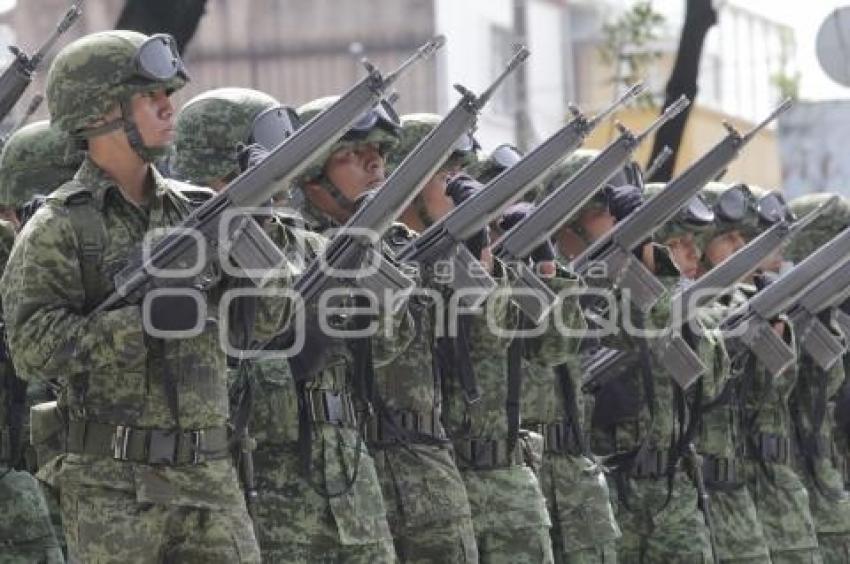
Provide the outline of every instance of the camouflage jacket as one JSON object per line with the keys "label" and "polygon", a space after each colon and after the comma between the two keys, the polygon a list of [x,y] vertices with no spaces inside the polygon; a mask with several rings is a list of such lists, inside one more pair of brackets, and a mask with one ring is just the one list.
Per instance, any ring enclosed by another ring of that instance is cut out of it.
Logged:
{"label": "camouflage jacket", "polygon": [[[466,402],[459,382],[454,378],[447,378],[444,383],[445,397],[444,419],[448,433],[455,440],[467,438],[504,440],[508,438],[508,420],[505,408],[507,399],[508,357],[511,340],[509,332],[519,327],[522,314],[504,291],[497,291],[488,300],[481,313],[474,316],[471,324],[470,353],[476,377],[481,390],[481,399],[472,404]],[[529,338],[523,352],[522,366],[526,369],[532,363],[551,371],[551,367],[566,362],[576,351],[575,339],[561,335],[551,315],[545,319],[542,332],[539,336]],[[575,304],[569,299],[563,301],[556,312],[566,324],[573,322],[576,314]],[[550,287],[557,293],[576,284],[575,279],[561,276],[548,280]],[[505,276],[501,283],[506,285],[510,281]],[[494,332],[493,328],[500,328],[501,332]]]}
{"label": "camouflage jacket", "polygon": [[[595,396],[591,437],[593,453],[608,454],[628,451],[645,444],[650,448],[664,450],[680,438],[682,428],[686,421],[681,419],[677,407],[682,399],[678,386],[670,373],[653,355],[649,354],[649,376],[645,376],[639,360],[620,377],[602,387]],[[670,316],[670,299],[682,280],[672,273],[672,263],[663,268],[664,274],[657,276],[668,291],[650,311],[644,324],[647,329],[662,329],[668,327]],[[710,343],[703,340],[697,351],[704,365],[710,368],[713,364],[715,354]],[[640,352],[638,341],[624,334],[616,346]],[[647,349],[651,351],[654,337],[650,336],[646,341]]]}
{"label": "camouflage jacket", "polygon": [[[80,248],[63,196],[88,191],[94,211],[103,219],[104,246],[98,282],[111,291],[113,276],[137,250],[150,230],[176,225],[190,210],[186,199],[175,191],[178,183],[165,179],[151,166],[154,190],[148,207],[140,207],[129,202],[109,176],[87,158],[73,180],[57,190],[25,227],[11,256],[2,281],[2,297],[8,325],[9,344],[18,374],[27,381],[59,376],[63,384],[63,401],[72,419],[145,428],[205,429],[225,426],[229,415],[224,352],[219,341],[217,302],[227,285],[227,280],[209,289],[206,327],[199,336],[182,340],[158,340],[145,335],[139,305],[128,305],[89,317],[84,316],[86,294],[81,273]],[[138,500],[202,506],[230,505],[241,500],[230,461],[222,459],[191,466],[153,467],[89,455],[67,455],[62,473],[73,483],[87,483],[137,491]],[[259,299],[255,336],[260,341],[279,330],[289,305],[282,299]],[[169,406],[169,395],[176,397],[176,405]],[[273,284],[289,283],[282,277]]]}

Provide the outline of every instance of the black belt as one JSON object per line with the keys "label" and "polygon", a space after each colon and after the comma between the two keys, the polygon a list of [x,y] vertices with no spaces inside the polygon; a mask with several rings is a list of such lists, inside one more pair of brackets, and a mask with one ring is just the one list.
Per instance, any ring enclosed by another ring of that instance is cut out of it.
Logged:
{"label": "black belt", "polygon": [[549,453],[576,455],[582,454],[582,446],[578,440],[571,424],[567,421],[556,421],[558,422],[544,423],[529,421],[523,421],[523,428],[541,435],[544,441],[544,452]]}
{"label": "black belt", "polygon": [[755,458],[764,462],[783,464],[788,465],[791,460],[791,442],[787,437],[780,435],[769,433],[759,433],[753,438],[755,453],[751,447],[749,454],[751,458]]}
{"label": "black belt", "polygon": [[743,465],[739,460],[732,458],[719,457],[711,455],[703,455],[703,477],[707,484],[738,484],[742,482],[744,477]]}
{"label": "black belt", "polygon": [[11,462],[11,433],[8,427],[0,428],[0,463]]}
{"label": "black belt", "polygon": [[484,470],[523,465],[524,461],[519,441],[510,446],[507,440],[489,439],[462,439],[453,441],[457,464],[460,469],[469,469]]}
{"label": "black belt", "polygon": [[357,415],[352,396],[346,392],[316,389],[306,391],[309,416],[313,423],[322,423],[336,425],[342,427],[357,428]]}
{"label": "black belt", "polygon": [[633,460],[630,473],[630,476],[636,479],[657,479],[666,476],[671,458],[669,449],[657,449],[651,448],[644,450],[639,450]]}
{"label": "black belt", "polygon": [[72,453],[110,457],[118,460],[139,463],[175,466],[199,464],[207,460],[222,459],[230,456],[227,428],[223,427],[184,431],[160,429],[144,429],[127,426],[88,421],[72,420],[69,425],[68,451]]}
{"label": "black belt", "polygon": [[439,411],[435,409],[429,413],[419,412],[411,410],[391,410],[386,414],[382,413],[370,419],[366,427],[367,439],[369,443],[392,443],[399,442],[410,443],[425,442],[426,438],[441,440],[445,440],[446,435],[439,417]]}

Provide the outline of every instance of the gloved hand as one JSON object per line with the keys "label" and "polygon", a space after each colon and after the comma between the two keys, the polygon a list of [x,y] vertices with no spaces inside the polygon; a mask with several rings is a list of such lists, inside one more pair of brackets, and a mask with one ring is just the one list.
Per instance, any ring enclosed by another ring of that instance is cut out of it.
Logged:
{"label": "gloved hand", "polygon": [[[446,193],[452,200],[456,207],[482,189],[484,185],[477,181],[467,174],[459,174],[452,178],[448,183],[446,189]],[[483,249],[489,245],[489,229],[485,227],[465,241],[465,244],[472,255],[481,259]]]}
{"label": "gloved hand", "polygon": [[618,222],[622,220],[643,204],[644,198],[642,191],[638,187],[630,185],[625,185],[608,188],[609,208],[610,213],[615,217]]}
{"label": "gloved hand", "polygon": [[269,153],[264,147],[256,143],[248,145],[242,143],[238,143],[236,148],[237,154],[237,162],[242,173],[249,169],[254,167],[267,157]]}
{"label": "gloved hand", "polygon": [[446,193],[452,200],[457,207],[459,205],[485,187],[485,186],[467,174],[458,174],[451,179],[447,184]]}
{"label": "gloved hand", "polygon": [[[498,221],[498,227],[503,232],[507,232],[515,226],[534,210],[534,205],[528,202],[520,202],[508,207]],[[536,264],[554,261],[555,257],[555,252],[551,241],[547,240],[534,249],[528,257],[519,257],[522,258],[530,258]]]}

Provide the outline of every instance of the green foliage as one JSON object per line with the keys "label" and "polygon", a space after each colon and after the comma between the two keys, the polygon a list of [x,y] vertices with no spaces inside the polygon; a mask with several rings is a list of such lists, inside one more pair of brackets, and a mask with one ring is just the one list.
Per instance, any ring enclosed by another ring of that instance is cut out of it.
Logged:
{"label": "green foliage", "polygon": [[646,75],[647,68],[661,57],[662,52],[652,46],[661,36],[666,19],[664,15],[655,10],[651,0],[639,0],[629,9],[622,13],[615,19],[604,24],[602,28],[603,41],[599,48],[600,57],[605,64],[613,67],[614,73],[611,80],[616,86],[629,85],[643,79]]}

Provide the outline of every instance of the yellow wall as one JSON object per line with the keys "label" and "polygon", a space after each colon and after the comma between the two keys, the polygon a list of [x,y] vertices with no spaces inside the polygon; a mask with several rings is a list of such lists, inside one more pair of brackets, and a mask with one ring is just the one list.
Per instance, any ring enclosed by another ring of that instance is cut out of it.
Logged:
{"label": "yellow wall", "polygon": [[[739,181],[769,188],[779,188],[781,183],[781,169],[775,128],[761,131],[743,150],[741,154],[731,165],[724,181]],[[726,132],[721,123],[725,118],[742,133],[748,131],[753,124],[735,119],[730,119],[715,111],[696,106],[690,114],[679,156],[675,168],[676,173],[683,171],[686,167],[724,137]],[[657,110],[645,110],[629,108],[618,113],[616,119],[637,133],[652,121],[658,114]],[[612,121],[601,125],[587,141],[584,147],[593,148],[602,148],[617,135]],[[645,165],[652,147],[653,139],[647,139],[636,153],[637,160]]]}

